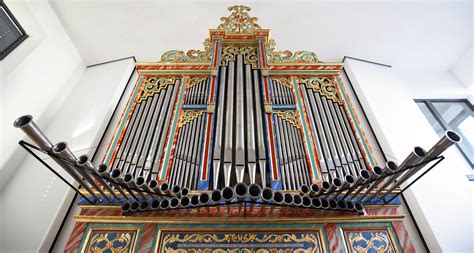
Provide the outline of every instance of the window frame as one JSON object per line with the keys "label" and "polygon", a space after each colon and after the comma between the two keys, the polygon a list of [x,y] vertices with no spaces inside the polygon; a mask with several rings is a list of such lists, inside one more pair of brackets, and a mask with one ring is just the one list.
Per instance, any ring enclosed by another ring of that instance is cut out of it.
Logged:
{"label": "window frame", "polygon": [[4,51],[0,52],[0,61],[4,59],[6,57],[15,49],[25,40],[29,37],[26,33],[22,26],[20,25],[18,21],[6,5],[3,0],[0,0],[0,8],[4,8],[3,9],[7,15],[22,34],[17,40],[7,47]]}
{"label": "window frame", "polygon": [[[470,102],[468,99],[414,99],[415,103],[423,103],[428,109],[432,115],[440,125],[444,131],[451,130],[451,128],[448,123],[444,120],[442,116],[438,111],[433,104],[434,103],[465,103],[470,109],[474,111],[474,106]],[[474,170],[474,164],[471,160],[468,155],[462,147],[462,146],[457,143],[455,143],[456,146],[459,151],[463,157],[473,170]],[[474,177],[473,179],[470,180],[474,180]]]}

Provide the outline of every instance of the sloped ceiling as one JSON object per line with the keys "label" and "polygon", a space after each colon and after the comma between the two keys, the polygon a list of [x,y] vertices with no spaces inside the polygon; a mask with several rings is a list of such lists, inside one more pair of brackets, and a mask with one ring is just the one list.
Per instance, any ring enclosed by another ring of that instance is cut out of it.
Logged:
{"label": "sloped ceiling", "polygon": [[[271,29],[271,35],[277,43],[277,49],[308,50],[316,53],[320,60],[328,62],[339,61],[346,55],[383,63],[402,69],[448,70],[472,44],[472,1],[425,1],[419,2],[371,1],[367,2],[353,1],[310,2],[306,1],[253,1],[242,3],[252,8],[251,16],[260,18],[258,22],[262,27]],[[86,0],[71,1],[60,0],[50,0],[52,6],[86,63],[93,64],[133,55],[140,61],[158,61],[165,51],[175,49],[185,50],[203,48],[202,43],[208,36],[208,29],[217,27],[220,23],[220,17],[228,15],[227,7],[237,3],[229,1],[124,1]]]}

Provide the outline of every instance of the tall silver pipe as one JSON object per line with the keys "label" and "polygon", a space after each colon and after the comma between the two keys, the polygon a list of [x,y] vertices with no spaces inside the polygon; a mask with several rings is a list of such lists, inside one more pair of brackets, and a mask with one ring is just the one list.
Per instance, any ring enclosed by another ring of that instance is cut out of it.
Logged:
{"label": "tall silver pipe", "polygon": [[310,102],[310,106],[313,112],[315,112],[314,119],[315,119],[319,137],[321,138],[321,145],[322,149],[325,159],[329,176],[329,180],[336,176],[331,175],[336,168],[336,164],[331,154],[329,143],[330,141],[327,136],[326,132],[327,132],[322,121],[323,115],[324,112],[321,111],[322,107],[317,107],[320,105],[317,105],[314,93],[309,89],[307,89],[306,92],[308,96]]}
{"label": "tall silver pipe", "polygon": [[[285,146],[283,140],[282,132],[280,128],[279,119],[280,118],[276,117],[275,127],[276,133],[278,140],[276,145],[278,145],[277,149],[280,160],[279,158],[279,163],[281,170],[282,182],[283,190],[288,190],[291,188],[291,184],[289,182],[289,174],[286,162],[287,162]],[[285,152],[282,151],[285,150]]]}
{"label": "tall silver pipe", "polygon": [[180,155],[184,145],[184,140],[185,130],[187,126],[188,125],[183,125],[179,127],[178,134],[178,140],[175,147],[175,150],[172,156],[172,160],[173,162],[171,166],[171,174],[169,182],[173,185],[177,183],[178,173],[180,163]]}
{"label": "tall silver pipe", "polygon": [[[166,133],[165,129],[167,129],[170,123],[172,113],[172,109],[174,105],[174,103],[176,99],[178,88],[180,84],[180,80],[176,80],[174,85],[173,88],[172,94],[168,104],[168,108],[165,112],[164,118],[164,122],[161,126],[162,130],[163,129],[163,133],[159,135],[158,134],[159,137],[158,148],[156,152],[154,152],[154,157],[152,160],[151,168],[149,175],[151,175],[151,172],[157,172],[159,171],[159,167],[161,164],[162,155],[166,139],[166,134],[162,134]],[[158,127],[161,127],[159,123]]]}
{"label": "tall silver pipe", "polygon": [[[398,168],[395,166],[394,172],[398,172],[409,167],[417,164],[421,162],[425,159],[426,155],[426,151],[423,149],[419,147],[415,147],[414,149],[402,163],[398,167]],[[405,171],[407,172],[395,174],[390,177],[389,177],[379,186],[378,187],[377,191],[367,200],[369,201],[375,196],[379,194],[381,191],[386,189],[389,185],[402,176],[401,174],[405,174],[410,172],[409,171]]]}
{"label": "tall silver pipe", "polygon": [[[444,135],[426,154],[427,159],[435,158],[443,152],[452,145],[461,141],[461,138],[456,132],[448,130],[450,131],[446,131]],[[382,198],[386,196],[392,192],[396,188],[407,180],[428,164],[426,163],[415,167],[409,170],[403,175],[381,196]]]}
{"label": "tall silver pipe", "polygon": [[360,165],[362,169],[367,169],[365,163],[364,159],[361,152],[361,148],[359,146],[359,142],[358,142],[354,132],[352,129],[351,125],[347,116],[343,109],[341,107],[343,106],[337,106],[337,108],[340,112],[341,116],[343,117],[346,129],[348,129],[348,132],[350,136],[355,153],[353,153],[353,157],[357,157],[358,159],[359,165]]}
{"label": "tall silver pipe", "polygon": [[32,116],[30,115],[25,115],[18,118],[14,121],[14,127],[19,128],[39,147],[44,150],[48,152],[50,152],[53,147],[53,144],[39,128],[35,123]]}
{"label": "tall silver pipe", "polygon": [[[93,186],[91,187],[99,188],[95,184],[92,178],[85,171],[80,169],[76,170],[73,165],[71,165],[63,161],[64,160],[72,164],[76,164],[75,163],[77,159],[70,150],[66,142],[60,142],[53,146],[52,150],[54,155],[55,155],[63,160],[53,157],[51,157],[83,187],[91,194],[94,198],[99,199],[93,191],[87,184],[87,182]],[[81,178],[84,177],[86,181]]]}
{"label": "tall silver pipe", "polygon": [[[102,177],[98,175],[96,169],[95,169],[93,164],[89,161],[89,159],[87,155],[82,155],[77,158],[76,163],[77,166],[87,171],[84,173],[90,173],[90,175],[100,183],[114,198],[118,199],[118,197],[113,190]],[[99,186],[98,191],[104,196],[106,196],[106,195]],[[107,197],[106,197],[109,201],[111,200]]]}
{"label": "tall silver pipe", "polygon": [[258,151],[259,167],[262,184],[262,186],[266,186],[266,168],[265,166],[266,162],[266,153],[264,141],[265,139],[263,131],[263,125],[262,121],[263,119],[262,114],[262,110],[264,107],[262,104],[262,99],[260,91],[261,86],[260,84],[258,72],[257,70],[254,70],[253,81],[253,85],[255,96],[255,107],[256,125],[257,129],[256,136],[257,143],[256,144]]}
{"label": "tall silver pipe", "polygon": [[141,110],[143,109],[143,105],[145,105],[140,102],[135,105],[135,106],[132,111],[132,115],[131,119],[127,122],[125,133],[121,143],[118,150],[116,158],[114,160],[113,164],[111,164],[112,169],[113,168],[122,168],[125,163],[126,159],[128,155],[128,150],[130,147],[130,143],[133,138],[135,130],[139,120],[139,118],[141,115]]}
{"label": "tall silver pipe", "polygon": [[321,143],[318,138],[319,138],[320,133],[315,124],[314,116],[313,115],[313,111],[310,105],[307,93],[304,84],[301,84],[301,86],[304,104],[306,109],[306,115],[308,116],[311,130],[311,135],[313,142],[316,146],[317,155],[319,159],[320,168],[322,173],[328,173],[328,171],[326,161],[324,155],[322,154],[322,150]]}
{"label": "tall silver pipe", "polygon": [[216,121],[217,121],[216,128],[215,140],[215,144],[213,152],[213,185],[214,189],[217,189],[222,165],[220,161],[221,161],[221,150],[223,145],[225,145],[222,138],[224,113],[225,97],[224,91],[225,92],[226,71],[226,67],[222,65],[220,73],[219,92],[218,97]]}
{"label": "tall silver pipe", "polygon": [[236,119],[236,123],[235,132],[236,130],[235,138],[236,142],[234,146],[235,152],[235,161],[236,165],[235,169],[237,178],[237,182],[243,182],[245,165],[245,145],[244,131],[246,127],[244,123],[244,110],[245,102],[244,97],[245,93],[244,88],[244,82],[243,55],[237,55],[237,65],[236,72],[237,70],[236,83],[236,93],[235,95],[237,99],[235,106]]}
{"label": "tall silver pipe", "polygon": [[233,163],[232,162],[233,139],[234,121],[233,123],[234,103],[233,99],[235,95],[234,92],[234,62],[229,62],[227,83],[226,110],[226,123],[225,134],[224,156],[224,160],[225,164]]}
{"label": "tall silver pipe", "polygon": [[190,173],[192,165],[192,156],[194,151],[195,153],[195,144],[197,141],[196,135],[197,135],[196,129],[199,122],[198,123],[198,119],[195,119],[190,122],[191,126],[190,139],[187,150],[184,155],[185,163],[184,173],[182,177],[182,182],[181,186],[184,187],[189,187],[188,184],[191,178],[190,177]]}
{"label": "tall silver pipe", "polygon": [[247,112],[246,117],[247,115],[247,124],[246,128],[247,134],[247,148],[248,146],[247,155],[247,159],[249,168],[250,178],[251,183],[256,183],[256,158],[255,154],[256,152],[255,135],[254,112],[255,112],[254,101],[252,90],[253,86],[251,72],[251,65],[245,65],[245,80],[246,88],[245,86],[246,98]]}

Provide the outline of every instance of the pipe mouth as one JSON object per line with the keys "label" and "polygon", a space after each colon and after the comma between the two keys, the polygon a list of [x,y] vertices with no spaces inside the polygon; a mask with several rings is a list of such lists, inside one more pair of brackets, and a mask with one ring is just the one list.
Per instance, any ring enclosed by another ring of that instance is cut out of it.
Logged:
{"label": "pipe mouth", "polygon": [[160,204],[160,209],[166,209],[168,208],[170,203],[168,199],[163,199]]}
{"label": "pipe mouth", "polygon": [[248,188],[246,184],[242,183],[237,183],[239,184],[236,184],[234,188],[235,188],[235,192],[237,196],[238,197],[240,198],[245,196],[248,192]]}
{"label": "pipe mouth", "polygon": [[23,115],[15,120],[13,125],[17,128],[21,128],[27,125],[31,122],[32,122],[33,118],[31,115]]}
{"label": "pipe mouth", "polygon": [[311,203],[314,208],[318,208],[321,207],[321,203],[322,204],[320,199],[318,198],[312,198]]}
{"label": "pipe mouth", "polygon": [[105,164],[100,164],[97,168],[98,173],[103,173],[107,171],[108,170],[108,166]]}
{"label": "pipe mouth", "polygon": [[114,169],[111,173],[110,176],[114,179],[119,177],[121,173],[122,172],[118,169]]}
{"label": "pipe mouth", "polygon": [[280,192],[274,192],[273,197],[273,201],[276,203],[282,203],[284,199],[284,197],[282,193]]}
{"label": "pipe mouth", "polygon": [[226,201],[231,201],[234,195],[234,192],[232,188],[227,186],[222,189],[222,198]]}
{"label": "pipe mouth", "polygon": [[323,198],[321,200],[320,198],[321,206],[321,207],[326,209],[327,208],[329,207],[329,201],[327,199]]}
{"label": "pipe mouth", "polygon": [[347,209],[352,210],[354,209],[354,203],[351,201],[347,201],[346,203]]}
{"label": "pipe mouth", "polygon": [[214,202],[220,202],[222,198],[222,195],[220,191],[218,190],[214,190],[211,194],[211,200]]}
{"label": "pipe mouth", "polygon": [[191,201],[190,199],[191,205],[196,206],[198,205],[200,201],[199,200],[199,195],[195,195],[191,196]]}
{"label": "pipe mouth", "polygon": [[88,156],[86,155],[82,155],[78,157],[76,161],[76,163],[78,166],[82,166],[86,164],[88,160]]}
{"label": "pipe mouth", "polygon": [[323,181],[322,183],[322,187],[325,191],[326,190],[330,189],[331,185],[328,181]]}
{"label": "pipe mouth", "polygon": [[179,204],[180,201],[179,200],[177,197],[173,197],[170,201],[170,207],[172,208],[176,208]]}
{"label": "pipe mouth", "polygon": [[389,170],[393,170],[392,171],[397,169],[398,165],[393,161],[387,161],[386,165],[386,169],[387,167]]}
{"label": "pipe mouth", "polygon": [[370,178],[370,174],[368,170],[361,170],[360,173],[360,177],[365,180],[371,179]]}
{"label": "pipe mouth", "polygon": [[294,195],[293,198],[293,204],[298,205],[298,206],[302,204],[302,197],[299,195]]}
{"label": "pipe mouth", "polygon": [[339,207],[339,208],[344,209],[348,208],[347,207],[346,201],[342,200],[339,200],[337,203]]}
{"label": "pipe mouth", "polygon": [[132,181],[133,179],[132,175],[127,173],[127,174],[124,175],[123,179],[124,183],[128,183]]}
{"label": "pipe mouth", "polygon": [[186,196],[185,196],[181,198],[180,201],[180,205],[183,207],[187,207],[190,203],[190,198]]}
{"label": "pipe mouth", "polygon": [[316,193],[319,192],[319,188],[320,189],[318,185],[316,184],[311,184],[310,189],[311,187],[311,191]]}
{"label": "pipe mouth", "polygon": [[363,207],[362,204],[358,203],[357,203],[354,204],[355,210],[359,211],[357,212],[362,212],[363,211]]}
{"label": "pipe mouth", "polygon": [[138,177],[136,180],[136,184],[139,186],[145,185],[145,178],[143,177]]}
{"label": "pipe mouth", "polygon": [[461,141],[462,139],[460,135],[454,131],[450,130],[449,130],[445,132],[445,136],[452,142],[457,143]]}
{"label": "pipe mouth", "polygon": [[262,190],[262,199],[266,201],[270,201],[273,197],[273,193],[272,189],[267,187]]}
{"label": "pipe mouth", "polygon": [[174,194],[178,194],[180,191],[180,186],[176,185],[172,187],[172,193]]}
{"label": "pipe mouth", "polygon": [[251,184],[248,189],[249,194],[251,198],[258,198],[256,197],[260,196],[262,190],[260,186],[256,184]]}
{"label": "pipe mouth", "polygon": [[162,191],[166,191],[169,190],[169,185],[166,183],[162,183],[160,186],[160,190]]}
{"label": "pipe mouth", "polygon": [[187,188],[182,188],[181,191],[181,196],[187,196],[189,193],[189,189]]}
{"label": "pipe mouth", "polygon": [[155,188],[158,186],[158,182],[155,180],[151,180],[148,184],[150,188],[154,189]]}
{"label": "pipe mouth", "polygon": [[209,194],[207,193],[201,193],[203,194],[199,195],[199,203],[204,205],[208,203],[210,198]]}
{"label": "pipe mouth", "polygon": [[150,204],[146,201],[144,201],[140,203],[140,205],[139,209],[145,211],[143,210],[147,210],[149,205]]}
{"label": "pipe mouth", "polygon": [[333,181],[334,187],[335,185],[338,189],[341,185],[342,187],[342,180],[338,178],[334,178]]}
{"label": "pipe mouth", "polygon": [[373,168],[373,172],[377,175],[379,175],[379,176],[383,174],[383,170],[382,168],[378,166],[374,166]]}
{"label": "pipe mouth", "polygon": [[338,206],[336,201],[334,199],[330,199],[332,200],[329,200],[329,207],[330,207],[334,209],[334,208],[338,208],[336,207]]}
{"label": "pipe mouth", "polygon": [[307,196],[303,196],[302,199],[302,205],[305,207],[310,207],[312,202],[310,198]]}
{"label": "pipe mouth", "polygon": [[135,201],[133,202],[132,203],[130,207],[130,210],[133,211],[134,211],[138,210],[140,205],[139,202]]}
{"label": "pipe mouth", "polygon": [[354,177],[350,175],[346,175],[345,177],[345,181],[350,184],[353,184],[355,181]]}
{"label": "pipe mouth", "polygon": [[122,212],[126,212],[130,210],[131,206],[129,202],[125,202],[127,203],[122,204],[121,208]]}
{"label": "pipe mouth", "polygon": [[67,142],[61,142],[57,143],[57,144],[53,146],[53,152],[55,153],[59,153],[65,151],[68,146]]}
{"label": "pipe mouth", "polygon": [[413,151],[414,154],[419,157],[425,157],[426,155],[426,151],[422,148],[418,146],[416,146]]}
{"label": "pipe mouth", "polygon": [[289,193],[285,193],[284,196],[284,203],[289,205],[290,204],[294,203],[293,202],[294,196]]}
{"label": "pipe mouth", "polygon": [[156,199],[155,199],[151,201],[150,206],[152,209],[158,209],[160,205],[160,201]]}
{"label": "pipe mouth", "polygon": [[303,185],[300,186],[300,191],[305,194],[308,194],[310,190],[308,186],[303,184]]}

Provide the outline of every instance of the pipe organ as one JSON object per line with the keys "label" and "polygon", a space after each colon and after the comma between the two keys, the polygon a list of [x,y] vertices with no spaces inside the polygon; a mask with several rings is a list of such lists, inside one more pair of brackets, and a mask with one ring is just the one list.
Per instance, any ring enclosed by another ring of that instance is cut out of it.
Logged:
{"label": "pipe organ", "polygon": [[159,62],[135,64],[138,75],[114,132],[101,161],[89,161],[87,155],[76,158],[65,142],[54,144],[42,133],[29,116],[20,117],[14,125],[24,131],[42,151],[48,154],[81,185],[79,203],[81,211],[75,218],[76,223],[65,251],[176,252],[348,252],[376,250],[382,252],[410,252],[414,250],[403,223],[403,215],[398,214],[400,186],[431,162],[439,158],[442,151],[461,139],[451,130],[427,152],[418,146],[401,162],[377,160],[342,81],[342,63],[322,63],[314,53],[306,51],[277,51],[267,29],[262,29],[249,14],[247,6],[232,6],[230,15],[221,19],[222,24],[211,30],[204,49],[186,51],[174,50],[164,53]]}

